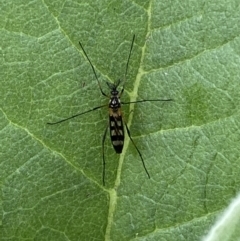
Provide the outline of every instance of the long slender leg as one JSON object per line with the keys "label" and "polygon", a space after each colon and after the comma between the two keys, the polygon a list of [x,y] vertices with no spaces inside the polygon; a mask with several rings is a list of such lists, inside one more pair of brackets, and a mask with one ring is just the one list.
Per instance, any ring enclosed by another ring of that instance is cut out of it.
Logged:
{"label": "long slender leg", "polygon": [[135,34],[134,33],[133,37],[130,49],[129,55],[127,60],[125,73],[124,78],[123,86],[121,91],[119,95],[120,98],[121,96],[122,95],[124,91],[124,87],[126,79],[128,68],[129,62],[131,55],[132,50],[135,38]]}
{"label": "long slender leg", "polygon": [[121,104],[125,104],[138,103],[150,101],[173,101],[173,99],[152,99],[146,100],[148,99],[144,99],[142,100],[127,102],[121,102]]}
{"label": "long slender leg", "polygon": [[102,158],[103,164],[102,162],[103,166],[103,170],[102,175],[103,186],[105,186],[105,158],[104,145],[105,141],[108,128],[108,124],[107,127],[105,129],[102,140],[102,156],[103,160]]}
{"label": "long slender leg", "polygon": [[51,125],[58,124],[60,123],[68,120],[79,116],[90,112],[101,108],[107,106],[106,104],[104,105],[98,106],[86,111],[72,116],[61,120],[56,122],[48,122],[47,124]]}
{"label": "long slender leg", "polygon": [[103,95],[107,97],[108,97],[108,95],[104,93],[102,89],[98,78],[95,70],[92,63],[91,63],[90,59],[87,54],[83,47],[83,46],[79,40],[79,44],[82,49],[84,53],[84,54],[89,62],[91,66],[97,81],[101,92],[102,94]]}
{"label": "long slender leg", "polygon": [[125,124],[127,132],[128,135],[130,139],[137,151],[141,159],[143,166],[148,177],[149,179],[150,177],[150,175],[148,171],[147,170],[146,165],[145,167],[145,162],[144,161],[141,153],[134,142],[131,136],[130,131],[126,123]]}

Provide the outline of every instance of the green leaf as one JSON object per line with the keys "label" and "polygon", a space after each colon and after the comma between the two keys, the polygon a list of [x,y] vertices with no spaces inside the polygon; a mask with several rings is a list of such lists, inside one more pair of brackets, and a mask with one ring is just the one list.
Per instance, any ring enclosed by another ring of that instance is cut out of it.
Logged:
{"label": "green leaf", "polygon": [[238,195],[235,199],[231,201],[231,203],[224,212],[211,229],[207,236],[205,237],[203,241],[230,241],[239,240],[240,234],[239,226],[240,224],[240,195]]}
{"label": "green leaf", "polygon": [[[106,1],[26,1],[22,0],[10,1],[2,0],[0,9],[1,65],[0,136],[0,182],[1,188],[0,203],[1,221],[0,236],[2,240],[166,240],[199,240],[207,233],[217,216],[240,189],[239,148],[240,134],[239,121],[240,31],[240,4],[235,0],[187,1]],[[108,109],[104,108],[60,124],[50,126],[45,123],[57,121],[108,102],[101,94],[91,68],[79,45],[81,41],[95,68],[104,91],[109,93],[105,81],[114,82],[123,79],[133,33],[136,37],[129,66],[125,90],[121,100],[125,102],[144,99],[175,99],[170,102],[148,102],[123,106],[123,115],[130,129],[133,140],[141,153],[151,177],[147,178],[140,157],[127,135],[122,155],[114,154],[108,132],[105,144],[106,168],[106,187],[102,187],[102,137],[108,122]]]}

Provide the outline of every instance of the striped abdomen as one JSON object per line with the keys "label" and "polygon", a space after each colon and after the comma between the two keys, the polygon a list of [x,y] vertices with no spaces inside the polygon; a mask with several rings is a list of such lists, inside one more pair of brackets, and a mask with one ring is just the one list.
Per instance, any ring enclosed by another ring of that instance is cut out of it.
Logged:
{"label": "striped abdomen", "polygon": [[117,112],[113,112],[110,108],[109,122],[110,130],[110,135],[112,144],[117,154],[118,153],[122,153],[122,151],[124,143],[124,134],[123,123],[121,113],[121,112],[119,109]]}

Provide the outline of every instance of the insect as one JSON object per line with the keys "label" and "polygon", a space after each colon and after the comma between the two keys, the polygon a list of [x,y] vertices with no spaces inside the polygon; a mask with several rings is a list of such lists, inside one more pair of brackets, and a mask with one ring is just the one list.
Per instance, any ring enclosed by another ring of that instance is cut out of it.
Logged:
{"label": "insect", "polygon": [[122,81],[119,79],[114,83],[106,82],[110,90],[110,95],[105,94],[102,88],[94,67],[80,41],[79,44],[93,71],[102,95],[109,98],[109,103],[95,107],[86,111],[79,113],[67,118],[60,120],[56,122],[49,122],[46,124],[53,125],[58,124],[93,111],[100,109],[104,107],[108,106],[109,110],[109,125],[105,129],[102,140],[102,163],[103,167],[102,176],[102,182],[105,186],[105,164],[106,166],[105,157],[105,152],[104,147],[107,131],[109,127],[110,131],[110,136],[113,148],[117,154],[121,154],[123,149],[124,143],[124,124],[125,126],[127,134],[138,153],[143,165],[145,171],[149,179],[150,175],[146,167],[144,160],[140,151],[133,140],[131,136],[130,131],[125,121],[123,121],[121,109],[121,104],[126,104],[139,103],[149,101],[172,101],[172,99],[146,99],[134,101],[126,102],[121,102],[120,99],[124,91],[124,86],[126,79],[128,68],[129,62],[131,55],[135,38],[134,34],[131,44],[130,50],[127,61],[125,70],[124,79],[122,82],[122,88],[120,92],[117,89]]}

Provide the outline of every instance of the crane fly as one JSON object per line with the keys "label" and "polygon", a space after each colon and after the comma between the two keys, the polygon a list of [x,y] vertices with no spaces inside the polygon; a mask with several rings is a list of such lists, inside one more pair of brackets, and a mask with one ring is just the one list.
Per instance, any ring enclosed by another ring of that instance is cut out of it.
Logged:
{"label": "crane fly", "polygon": [[107,95],[102,89],[100,82],[98,78],[94,67],[80,41],[79,44],[93,71],[102,95],[110,99],[108,104],[101,105],[80,113],[74,115],[56,122],[49,122],[46,124],[53,125],[58,124],[69,120],[82,115],[102,108],[108,106],[109,112],[109,123],[104,132],[102,140],[102,163],[103,167],[102,174],[102,182],[105,186],[105,164],[106,166],[105,157],[105,150],[104,146],[107,132],[108,128],[110,129],[110,136],[113,148],[117,154],[121,154],[123,149],[125,136],[124,133],[124,126],[125,126],[127,134],[139,155],[142,162],[143,167],[149,179],[150,175],[146,167],[144,160],[140,151],[133,140],[131,136],[130,131],[125,121],[123,121],[121,109],[121,104],[128,104],[145,102],[150,101],[172,101],[172,99],[146,99],[134,101],[126,102],[121,102],[120,99],[124,91],[124,87],[126,79],[128,68],[129,62],[131,55],[135,38],[134,34],[133,37],[126,65],[125,73],[121,91],[119,93],[118,88],[122,80],[118,79],[115,83],[106,82],[106,83],[110,90],[110,95]]}

